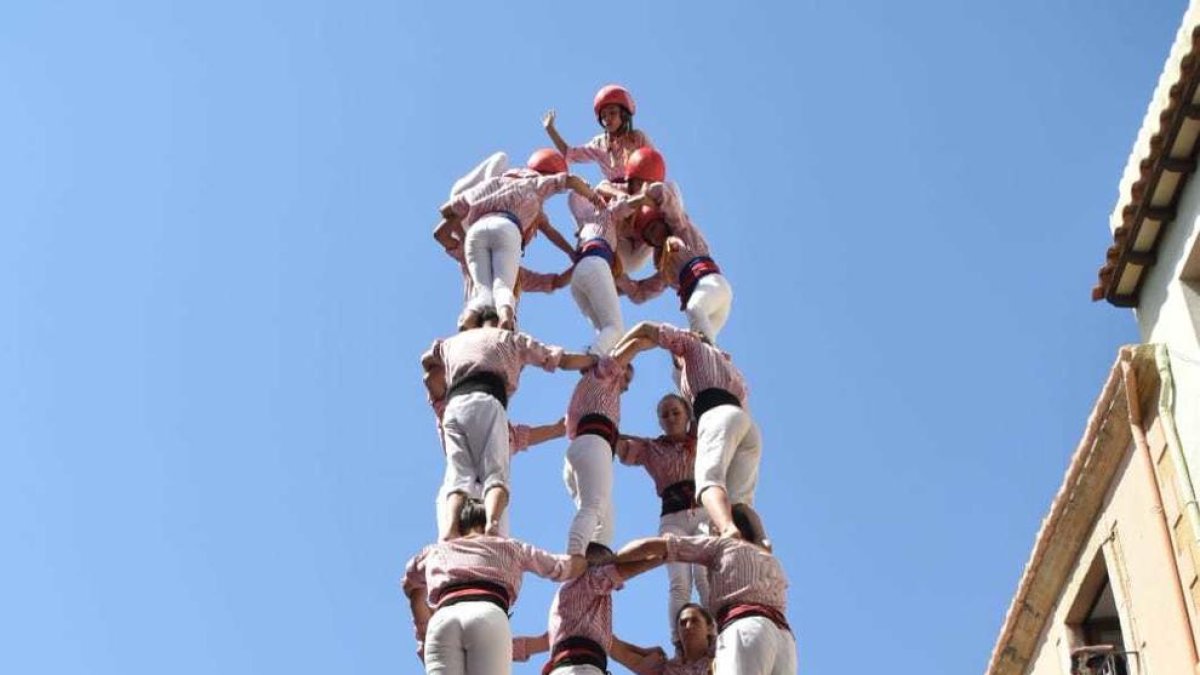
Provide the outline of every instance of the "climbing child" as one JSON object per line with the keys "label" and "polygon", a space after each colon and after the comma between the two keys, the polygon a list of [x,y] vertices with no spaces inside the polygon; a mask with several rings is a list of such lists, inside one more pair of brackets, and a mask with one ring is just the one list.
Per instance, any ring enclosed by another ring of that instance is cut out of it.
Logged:
{"label": "climbing child", "polygon": [[[494,308],[500,318],[500,327],[512,330],[515,326],[514,291],[521,251],[541,227],[550,227],[542,212],[542,203],[551,195],[570,189],[599,205],[601,201],[583,179],[567,174],[566,160],[554,150],[545,149],[534,152],[528,161],[526,170],[509,171],[497,177],[489,178],[451,199],[441,210],[443,219],[434,230],[434,237],[448,251],[461,246],[476,291],[468,305],[468,314],[478,315],[488,308]],[[478,319],[468,317],[467,325]]]}
{"label": "climbing child", "polygon": [[643,132],[633,128],[633,117],[636,111],[636,106],[630,93],[623,86],[612,84],[601,88],[594,97],[594,112],[603,131],[583,146],[571,148],[555,128],[556,114],[552,109],[543,116],[543,124],[548,135],[556,147],[570,163],[596,162],[608,181],[623,181],[625,177],[625,164],[631,153],[641,147],[653,147],[649,137]]}

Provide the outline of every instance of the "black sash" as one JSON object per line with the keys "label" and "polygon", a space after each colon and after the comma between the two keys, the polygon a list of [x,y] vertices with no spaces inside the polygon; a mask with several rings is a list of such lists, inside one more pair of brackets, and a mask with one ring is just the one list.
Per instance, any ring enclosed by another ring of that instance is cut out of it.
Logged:
{"label": "black sash", "polygon": [[619,437],[619,433],[617,425],[605,415],[597,413],[590,413],[578,419],[575,429],[575,436],[589,434],[599,436],[608,442],[611,450],[615,453],[615,447]]}
{"label": "black sash", "polygon": [[693,508],[695,504],[695,482],[691,480],[685,480],[667,486],[661,493],[662,507],[660,517]]}
{"label": "black sash", "polygon": [[719,388],[708,388],[698,393],[695,397],[693,403],[693,408],[697,421],[703,416],[703,414],[716,407],[722,405],[733,405],[741,408],[741,403],[740,399],[729,391]]}
{"label": "black sash", "polygon": [[501,585],[493,582],[482,580],[454,584],[443,589],[439,596],[436,604],[438,609],[469,601],[484,601],[495,605],[508,615],[509,609],[509,600],[508,591]]}
{"label": "black sash", "polygon": [[591,665],[598,668],[603,672],[607,672],[607,655],[604,649],[596,642],[588,638],[577,636],[573,636],[563,639],[554,645],[551,652],[551,658],[542,671],[542,675],[549,675],[555,668],[565,665]]}
{"label": "black sash", "polygon": [[488,394],[499,401],[503,407],[507,408],[508,400],[505,379],[498,374],[485,371],[481,371],[464,376],[449,387],[446,397],[447,403],[453,397],[470,393],[481,392]]}

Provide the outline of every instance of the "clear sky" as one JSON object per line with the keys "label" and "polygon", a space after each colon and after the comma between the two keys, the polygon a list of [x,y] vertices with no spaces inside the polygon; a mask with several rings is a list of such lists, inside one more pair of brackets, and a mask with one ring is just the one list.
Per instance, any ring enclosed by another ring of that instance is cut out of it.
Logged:
{"label": "clear sky", "polygon": [[[746,373],[765,442],[758,502],[791,580],[789,616],[798,636],[802,672],[851,675],[887,663],[888,673],[981,673],[1048,505],[1119,345],[1138,340],[1131,314],[1088,299],[1107,244],[1117,182],[1186,3],[1179,0],[1092,3],[809,1],[772,4],[272,2],[11,2],[0,5],[0,526],[0,671],[15,673],[417,673],[399,578],[405,560],[433,537],[433,497],[443,466],[416,359],[433,338],[451,332],[462,294],[458,271],[428,236],[451,182],[487,154],[502,149],[519,159],[546,143],[539,117],[553,106],[563,135],[580,143],[598,131],[589,104],[600,84],[623,82],[638,99],[637,125],[653,136],[736,291],[732,319],[720,339]],[[559,551],[573,510],[561,482],[562,440],[514,460],[514,534]],[[636,579],[615,600],[617,633],[638,644],[666,643],[664,572]],[[566,291],[523,301],[523,328],[542,339],[579,349],[590,333]],[[617,467],[618,541],[655,532],[658,517],[650,480],[637,470]],[[574,376],[529,371],[510,409],[515,421],[550,422],[563,412]],[[623,407],[626,432],[654,434],[653,402],[670,387],[663,355],[646,355]],[[530,577],[512,620],[517,633],[542,632],[553,586]],[[625,312],[627,319],[683,320],[671,296]],[[533,269],[561,270],[567,259],[540,238],[525,258]],[[561,198],[547,212],[568,235],[572,226]]]}

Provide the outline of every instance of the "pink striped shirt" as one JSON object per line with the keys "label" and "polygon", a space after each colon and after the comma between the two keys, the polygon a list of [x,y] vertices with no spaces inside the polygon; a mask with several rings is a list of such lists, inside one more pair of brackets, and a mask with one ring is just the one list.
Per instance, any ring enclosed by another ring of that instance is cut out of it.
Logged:
{"label": "pink striped shirt", "polygon": [[686,264],[697,257],[705,256],[712,257],[709,247],[703,236],[683,210],[681,206],[679,197],[673,184],[653,183],[646,188],[647,195],[659,204],[672,235],[682,242],[682,247],[660,255],[657,265],[662,279],[673,289],[679,289],[680,274]]}
{"label": "pink striped shirt", "polygon": [[667,662],[661,671],[661,675],[708,675],[710,672],[712,661],[711,657],[705,657],[689,663],[684,663],[681,659],[677,658]]}
{"label": "pink striped shirt", "polygon": [[523,172],[518,174],[508,174],[489,179],[453,198],[448,204],[454,213],[464,219],[464,229],[468,228],[481,217],[490,213],[502,211],[510,212],[519,219],[523,237],[527,241],[532,235],[542,209],[543,202],[552,195],[567,190],[567,173],[544,176],[535,173]]}
{"label": "pink striped shirt", "polygon": [[694,333],[661,323],[658,332],[658,345],[682,358],[681,394],[692,401],[698,393],[710,388],[718,388],[727,390],[746,404],[748,392],[743,375],[733,364],[729,355],[716,347],[703,341]]}
{"label": "pink striped shirt", "polygon": [[569,148],[565,155],[567,161],[573,163],[596,162],[607,180],[623,179],[625,175],[625,166],[630,155],[636,150],[642,147],[654,147],[649,137],[644,132],[635,129],[628,133],[610,138],[607,133],[598,134],[583,146]]}
{"label": "pink striped shirt", "polygon": [[592,413],[604,415],[616,425],[620,424],[620,399],[623,383],[623,370],[617,362],[609,357],[602,357],[596,366],[584,372],[574,390],[566,412],[566,426],[569,439],[574,439],[576,423],[584,416]]}
{"label": "pink striped shirt", "polygon": [[621,440],[618,445],[617,454],[622,464],[643,466],[654,482],[657,495],[661,496],[664,490],[670,485],[694,478],[695,446],[695,439],[691,437],[680,440],[674,440],[664,435],[657,438],[629,438]]}
{"label": "pink striped shirt", "polygon": [[780,562],[767,551],[755,545],[736,539],[700,536],[684,537],[668,534],[663,537],[666,542],[668,561],[698,563],[708,567],[709,593],[709,607],[716,612],[731,604],[738,603],[760,604],[776,609],[782,613],[786,612],[788,582]]}
{"label": "pink striped shirt", "polygon": [[633,210],[628,204],[629,198],[624,196],[613,198],[604,209],[600,209],[579,195],[572,193],[568,200],[570,208],[577,224],[577,237],[580,242],[596,238],[604,239],[613,251],[617,251],[618,239],[622,222],[632,214]]}
{"label": "pink striped shirt", "polygon": [[658,204],[672,234],[680,238],[695,255],[710,256],[710,250],[707,242],[699,230],[692,222],[687,213],[683,211],[680,198],[676,188],[673,184],[663,183],[652,183],[645,188],[647,195]]}
{"label": "pink striped shirt", "polygon": [[436,605],[443,591],[451,585],[477,581],[485,581],[501,585],[508,591],[510,606],[515,604],[521,587],[523,572],[530,572],[547,579],[562,581],[569,572],[569,556],[552,554],[517,540],[493,536],[473,535],[427,546],[407,562],[404,583],[405,592],[425,588],[430,605]]}
{"label": "pink striped shirt", "polygon": [[550,608],[548,629],[551,648],[561,640],[571,637],[581,637],[593,640],[607,652],[611,646],[612,634],[612,592],[623,587],[623,579],[613,564],[589,568],[583,575],[560,586]]}
{"label": "pink striped shirt", "polygon": [[465,376],[483,372],[489,372],[500,376],[506,381],[506,389],[509,396],[515,393],[522,368],[527,365],[537,365],[551,372],[556,369],[563,354],[563,348],[543,344],[527,334],[489,327],[482,327],[461,332],[455,335],[435,342],[433,348],[444,364],[447,383],[451,386]]}

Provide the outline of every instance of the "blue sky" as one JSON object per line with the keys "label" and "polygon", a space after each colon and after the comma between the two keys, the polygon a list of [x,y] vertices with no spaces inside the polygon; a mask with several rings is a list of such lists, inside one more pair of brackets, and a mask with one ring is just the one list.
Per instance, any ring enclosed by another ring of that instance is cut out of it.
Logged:
{"label": "blue sky", "polygon": [[[556,107],[562,134],[581,143],[596,131],[590,96],[610,80],[629,85],[640,105],[636,123],[655,139],[737,294],[723,342],[747,375],[765,444],[758,502],[789,575],[802,672],[854,674],[884,660],[898,673],[981,673],[1037,531],[1118,346],[1138,339],[1131,314],[1087,300],[1105,249],[1118,178],[1186,3],[1120,1],[1105,3],[799,2],[749,8],[689,2],[652,5],[299,2],[5,3],[0,15],[0,484],[1,671],[60,673],[416,673],[407,611],[396,585],[404,561],[433,536],[433,495],[443,467],[416,360],[429,341],[452,330],[462,291],[457,271],[428,236],[452,180],[494,149],[522,158],[545,142],[539,116]],[[514,460],[514,534],[547,548],[562,549],[572,507],[561,484],[561,440]],[[665,578],[661,570],[634,581],[617,597],[616,631],[637,644],[665,643]],[[547,341],[581,348],[590,333],[566,291],[523,300],[523,328]],[[574,377],[529,371],[510,410],[515,421],[548,422],[562,414]],[[653,533],[658,520],[649,479],[617,468],[618,540]],[[670,387],[663,356],[645,355],[623,409],[626,432],[654,433],[653,402]],[[553,586],[530,578],[512,621],[517,632],[541,632]],[[566,258],[539,239],[525,260],[534,269],[562,269]],[[666,296],[625,316],[682,321]],[[572,225],[561,199],[547,208],[561,230]]]}

